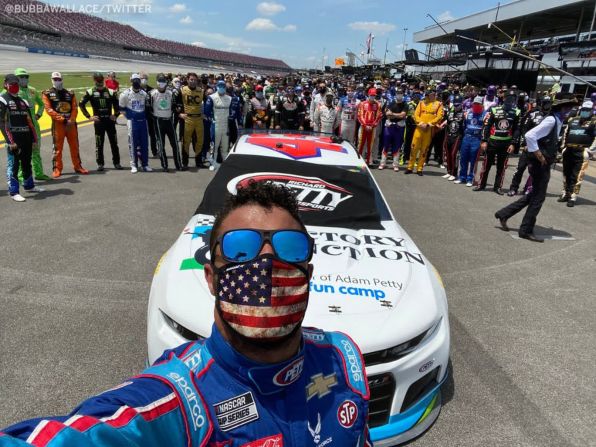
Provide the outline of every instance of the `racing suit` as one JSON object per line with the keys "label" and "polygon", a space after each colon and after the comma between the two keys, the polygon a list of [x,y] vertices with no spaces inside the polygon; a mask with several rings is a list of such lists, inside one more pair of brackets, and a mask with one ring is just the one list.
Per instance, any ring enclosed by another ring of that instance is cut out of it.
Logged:
{"label": "racing suit", "polygon": [[520,132],[520,110],[517,108],[513,108],[507,111],[504,107],[498,106],[490,109],[485,116],[483,132],[482,133],[482,142],[488,142],[486,154],[482,168],[480,182],[476,190],[483,190],[486,186],[489,172],[496,159],[497,170],[493,187],[494,191],[499,191],[502,186],[508,158],[508,154],[507,150],[510,145],[518,144]]}
{"label": "racing suit", "polygon": [[433,135],[431,140],[431,144],[427,152],[426,157],[426,163],[428,163],[431,155],[431,150],[433,153],[433,158],[436,163],[440,166],[444,165],[444,157],[445,159],[444,149],[446,133],[447,117],[450,109],[448,104],[443,103],[442,107],[443,109],[443,118],[439,124],[433,129]]}
{"label": "racing suit", "polygon": [[180,119],[179,116],[180,113],[183,113],[183,108],[181,96],[181,89],[175,87],[172,92],[173,92],[174,112],[174,128],[177,129],[178,141],[182,143],[183,142],[184,128],[184,120]]}
{"label": "racing suit", "polygon": [[120,164],[120,157],[115,123],[115,119],[119,114],[119,108],[116,94],[112,89],[94,87],[86,90],[85,94],[79,105],[81,112],[86,118],[90,119],[90,115],[86,108],[86,104],[90,101],[93,111],[93,115],[98,117],[99,121],[94,123],[96,150],[96,161],[98,166],[104,166],[104,146],[105,136],[107,133],[112,153],[112,161],[115,166]]}
{"label": "racing suit", "polygon": [[[0,95],[0,131],[7,145],[7,181],[10,195],[13,196],[19,194],[19,183],[18,176],[19,168],[22,168],[24,178],[23,185],[25,190],[31,190],[35,187],[32,174],[31,158],[32,150],[32,144],[37,142],[37,134],[31,117],[31,113],[28,102],[18,96],[13,96],[7,92]],[[17,149],[10,149],[8,144],[17,144]]]}
{"label": "racing suit", "polygon": [[308,130],[312,130],[312,123],[311,119],[312,117],[310,113],[310,107],[312,100],[312,96],[308,95],[304,96],[304,94],[301,99],[305,113],[304,122],[304,129],[308,131]]}
{"label": "racing suit", "polygon": [[[432,139],[433,126],[437,125],[443,121],[443,104],[439,101],[430,101],[427,97],[424,100],[420,101],[414,114],[414,120],[417,126],[414,132],[412,143],[412,151],[410,155],[408,166],[408,171],[412,172],[416,164],[417,172],[421,174]],[[421,124],[427,124],[425,128],[421,127]]]}
{"label": "racing suit", "polygon": [[344,140],[348,141],[355,146],[357,145],[356,138],[356,130],[357,114],[359,101],[353,96],[351,97],[345,96],[340,99],[340,135]]}
{"label": "racing suit", "polygon": [[249,100],[249,108],[246,119],[246,128],[266,129],[269,128],[269,124],[271,117],[271,109],[268,101],[264,97],[261,99],[254,97]]}
{"label": "racing suit", "polygon": [[149,368],[118,386],[83,402],[69,416],[27,420],[0,431],[0,439],[10,446],[40,445],[42,439],[45,447],[107,445],[155,447],[159,446],[244,447],[323,446],[329,444],[348,447],[372,446],[367,427],[369,391],[364,366],[357,346],[344,334],[303,327],[303,341],[301,349],[292,359],[276,364],[255,363],[234,350],[214,325],[210,338],[202,341],[188,343],[167,351]]}
{"label": "racing suit", "polygon": [[521,128],[524,130],[521,133],[521,152],[516,170],[513,175],[509,190],[509,195],[512,196],[517,193],[524,173],[528,165],[528,154],[524,136],[526,132],[537,126],[544,118],[544,113],[540,110],[533,110],[525,115]]}
{"label": "racing suit", "polygon": [[416,128],[416,124],[414,118],[414,114],[416,110],[417,106],[419,102],[412,99],[406,103],[407,105],[407,110],[406,127],[404,141],[404,146],[403,153],[401,159],[401,164],[408,163],[410,157],[412,141],[414,133]]}
{"label": "racing suit", "polygon": [[215,168],[218,166],[218,160],[224,161],[228,154],[229,148],[229,119],[231,115],[231,105],[232,99],[228,94],[221,95],[216,92],[209,96],[213,104],[214,130],[213,164]]}
{"label": "racing suit", "polygon": [[238,138],[238,134],[239,128],[243,126],[243,119],[244,101],[243,97],[239,94],[235,94],[231,97],[230,114],[228,123],[229,133],[229,140],[231,146],[235,144]]}
{"label": "racing suit", "polygon": [[480,147],[483,124],[485,117],[485,112],[478,114],[474,114],[471,109],[465,112],[463,123],[463,137],[460,149],[460,166],[459,179],[461,183],[472,183],[474,179],[474,172]]}
{"label": "racing suit", "polygon": [[275,112],[275,125],[280,127],[280,129],[291,130],[297,130],[301,127],[303,127],[305,114],[302,103],[295,96],[291,101],[289,97],[286,97],[277,102]]}
{"label": "racing suit", "polygon": [[167,135],[172,150],[175,168],[180,171],[182,166],[180,158],[180,153],[173,120],[174,111],[173,92],[167,88],[163,93],[158,88],[151,90],[150,95],[152,114],[157,140],[158,151],[160,158],[161,166],[164,171],[168,171],[168,163],[167,154],[165,148],[165,140]]}
{"label": "racing suit", "polygon": [[491,108],[496,107],[499,105],[499,101],[497,97],[495,96],[491,99],[487,96],[486,95],[483,99],[483,107],[485,112],[488,112]]}
{"label": "racing suit", "polygon": [[563,137],[563,188],[561,199],[563,201],[575,202],[580,191],[582,182],[589,163],[590,153],[593,150],[596,143],[596,123],[594,118],[583,119],[578,116],[569,120],[566,130]]}
{"label": "racing suit", "polygon": [[361,102],[358,106],[358,120],[361,126],[360,139],[358,149],[361,156],[363,157],[364,144],[367,144],[367,152],[366,163],[370,164],[375,130],[382,117],[382,111],[380,103],[375,100],[371,101],[367,100]]}
{"label": "racing suit", "polygon": [[[159,155],[158,153],[156,137],[156,130],[154,124],[154,120],[151,116],[151,109],[149,109],[147,116],[147,125],[149,137],[151,153],[154,158]],[[151,95],[151,91],[155,89],[149,85],[145,85],[140,88],[147,93],[149,99]]]}
{"label": "racing suit", "polygon": [[458,166],[457,165],[457,154],[459,150],[463,132],[464,124],[464,113],[462,109],[456,110],[454,106],[451,106],[447,114],[447,122],[444,141],[443,157],[446,162],[447,172],[450,176],[457,177]]}
{"label": "racing suit", "polygon": [[[36,131],[37,141],[33,144],[31,160],[33,175],[36,180],[48,180],[50,177],[43,172],[43,165],[40,152],[41,146],[41,133],[38,120],[42,116],[44,109],[44,104],[40,94],[34,87],[29,86],[27,87],[20,87],[18,95],[28,103],[31,110],[31,118]],[[22,169],[19,172],[19,180],[23,182]]]}
{"label": "racing suit", "polygon": [[320,102],[314,112],[313,121],[314,131],[329,134],[333,134],[339,125],[339,114],[337,109],[334,105],[327,106],[325,102]]}
{"label": "racing suit", "polygon": [[148,166],[148,141],[147,118],[147,110],[149,107],[149,99],[147,93],[141,89],[136,92],[131,87],[124,91],[119,98],[119,107],[121,112],[124,113],[127,119],[129,151],[131,160],[131,169],[139,167],[139,161],[144,169]]}
{"label": "racing suit", "polygon": [[179,106],[183,113],[187,115],[184,121],[184,131],[182,157],[182,165],[184,169],[188,167],[190,145],[192,141],[195,155],[195,160],[198,167],[199,159],[203,146],[204,132],[204,128],[202,112],[203,104],[203,90],[199,88],[192,89],[188,86],[183,86],[179,98]]}
{"label": "racing suit", "polygon": [[[392,154],[393,162],[393,166],[397,171],[398,165],[398,155],[403,143],[405,128],[405,118],[401,119],[391,116],[385,120],[384,137],[384,147],[382,153],[380,165],[379,169],[384,168],[386,164],[388,151]],[[393,102],[387,107],[386,112],[390,112],[394,114],[399,114],[405,112],[405,105],[402,101],[401,103]]]}
{"label": "racing suit", "polygon": [[78,108],[74,92],[72,90],[58,89],[53,87],[42,92],[42,98],[44,105],[46,111],[52,120],[53,154],[53,177],[59,177],[63,169],[62,155],[65,137],[67,139],[69,146],[71,158],[75,172],[86,174],[88,172],[82,166],[79,151],[78,133],[76,119],[78,112]]}

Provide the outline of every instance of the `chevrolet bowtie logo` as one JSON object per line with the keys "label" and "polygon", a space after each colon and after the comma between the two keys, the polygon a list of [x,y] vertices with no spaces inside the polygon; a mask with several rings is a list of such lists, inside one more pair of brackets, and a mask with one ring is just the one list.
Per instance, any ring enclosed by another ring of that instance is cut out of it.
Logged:
{"label": "chevrolet bowtie logo", "polygon": [[307,396],[307,400],[309,400],[316,395],[320,398],[330,393],[330,388],[337,385],[337,378],[335,373],[325,376],[321,373],[311,376],[311,382],[307,385],[306,390]]}

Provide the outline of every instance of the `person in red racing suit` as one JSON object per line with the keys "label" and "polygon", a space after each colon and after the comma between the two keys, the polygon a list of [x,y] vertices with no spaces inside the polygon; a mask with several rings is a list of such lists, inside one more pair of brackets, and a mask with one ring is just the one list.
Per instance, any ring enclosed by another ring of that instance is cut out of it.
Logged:
{"label": "person in red racing suit", "polygon": [[371,149],[374,138],[375,129],[381,120],[383,115],[380,103],[375,99],[376,95],[376,88],[371,88],[368,92],[368,100],[361,102],[358,106],[358,120],[361,126],[361,135],[358,149],[361,156],[363,156],[364,145],[367,144],[367,153],[366,160],[367,164],[370,164],[372,150]]}

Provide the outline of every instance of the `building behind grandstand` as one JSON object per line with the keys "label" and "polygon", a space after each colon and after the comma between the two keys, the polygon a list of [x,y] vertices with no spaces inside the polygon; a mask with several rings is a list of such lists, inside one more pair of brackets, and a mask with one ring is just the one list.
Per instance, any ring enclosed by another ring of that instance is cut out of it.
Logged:
{"label": "building behind grandstand", "polygon": [[[54,10],[44,3],[30,0],[0,0],[0,43],[25,47],[31,52],[49,52],[60,54],[75,55],[81,57],[96,56],[152,62],[189,65],[204,68],[270,74],[282,74],[290,72],[291,68],[284,61],[244,54],[211,49],[183,43],[149,37],[130,26],[77,12]],[[42,12],[33,14],[25,13],[19,14],[14,11],[29,11],[33,7],[41,8]]]}
{"label": "building behind grandstand", "polygon": [[[426,44],[423,61],[410,61],[410,70],[436,78],[455,76],[474,82],[470,77],[478,77],[488,73],[492,76],[503,76],[503,79],[494,79],[494,83],[514,84],[516,78],[523,79],[529,77],[534,91],[549,89],[556,84],[565,92],[572,92],[578,95],[585,95],[594,91],[581,81],[529,60],[525,56],[535,58],[551,66],[562,69],[591,83],[596,83],[596,32],[594,32],[596,15],[596,2],[592,0],[519,0],[481,12],[428,27],[414,34],[414,41]],[[487,43],[487,45],[472,42],[469,38]],[[502,47],[520,55],[502,51]]]}

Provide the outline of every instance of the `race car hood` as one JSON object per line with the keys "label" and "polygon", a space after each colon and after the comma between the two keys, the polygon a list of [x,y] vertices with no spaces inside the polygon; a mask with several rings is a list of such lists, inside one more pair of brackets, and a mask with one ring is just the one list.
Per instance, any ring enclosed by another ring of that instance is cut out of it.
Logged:
{"label": "race car hood", "polygon": [[[445,311],[437,292],[437,277],[432,273],[433,268],[402,228],[393,221],[383,221],[383,230],[356,230],[341,228],[308,226],[309,233],[315,240],[315,252],[312,262],[314,269],[310,284],[310,298],[304,325],[346,332],[358,343],[364,352],[373,352],[415,337],[432,327]],[[160,285],[158,305],[164,313],[186,328],[201,336],[208,336],[212,326],[214,302],[204,278],[203,266],[208,260],[208,245],[213,217],[204,215],[194,215],[159,267]]]}

